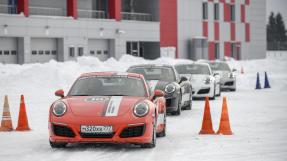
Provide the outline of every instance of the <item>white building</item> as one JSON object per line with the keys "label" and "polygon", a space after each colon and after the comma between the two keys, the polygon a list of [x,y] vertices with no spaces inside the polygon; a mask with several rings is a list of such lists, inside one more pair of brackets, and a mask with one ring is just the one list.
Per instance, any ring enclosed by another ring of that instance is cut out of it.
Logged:
{"label": "white building", "polygon": [[176,47],[176,57],[193,59],[206,58],[212,59],[230,56],[240,59],[266,58],[266,46],[265,13],[266,4],[265,0],[144,0],[0,0],[0,63],[20,63],[46,62],[52,59],[60,61],[73,60],[80,56],[95,56],[105,60],[110,57],[120,58],[123,54],[128,54],[153,59],[160,56],[160,48],[171,47]]}

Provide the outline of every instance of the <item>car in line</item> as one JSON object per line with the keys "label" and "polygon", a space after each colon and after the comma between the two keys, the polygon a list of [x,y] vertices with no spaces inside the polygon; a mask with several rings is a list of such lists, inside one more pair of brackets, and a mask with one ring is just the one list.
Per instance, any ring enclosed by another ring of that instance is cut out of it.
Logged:
{"label": "car in line", "polygon": [[216,96],[220,96],[221,94],[219,77],[213,75],[211,71],[210,66],[206,63],[199,63],[195,62],[193,63],[183,63],[177,64],[176,63],[175,68],[180,75],[186,77],[190,80],[192,84],[192,88],[193,98],[203,98],[208,97],[212,100],[214,100]]}
{"label": "car in line", "polygon": [[144,76],[147,81],[151,91],[157,90],[161,90],[165,92],[165,95],[167,112],[172,114],[173,115],[180,115],[182,109],[187,110],[191,110],[192,108],[192,86],[191,84],[186,77],[182,76],[181,78],[179,75],[176,71],[174,67],[175,66],[169,65],[146,64],[142,65],[138,65],[132,66],[126,72],[141,74]]}
{"label": "car in line", "polygon": [[49,140],[52,148],[62,148],[66,147],[68,143],[122,143],[137,144],[144,148],[152,148],[156,146],[156,136],[166,136],[166,110],[164,92],[159,90],[151,92],[143,76],[138,74],[130,73],[106,72],[84,73],[77,79],[65,97],[63,89],[56,91],[55,95],[61,97],[51,105],[49,115]]}
{"label": "car in line", "polygon": [[217,61],[207,61],[207,62],[210,66],[212,70],[212,72],[216,75],[217,73],[220,77],[221,90],[224,91],[228,91],[226,90],[232,91],[236,91],[236,74],[234,72],[237,70],[235,69],[231,69],[227,62],[223,62],[225,61],[221,61],[215,60]]}

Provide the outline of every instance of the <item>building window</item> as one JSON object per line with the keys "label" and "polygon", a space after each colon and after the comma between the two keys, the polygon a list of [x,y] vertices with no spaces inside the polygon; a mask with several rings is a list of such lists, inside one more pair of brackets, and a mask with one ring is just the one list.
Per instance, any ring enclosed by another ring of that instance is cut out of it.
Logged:
{"label": "building window", "polygon": [[97,50],[97,54],[99,55],[103,53],[102,52],[101,50]]}
{"label": "building window", "polygon": [[4,55],[9,55],[9,51],[7,50],[5,50],[4,53]]}
{"label": "building window", "polygon": [[17,51],[16,50],[12,50],[11,53],[11,55],[17,55]]}
{"label": "building window", "polygon": [[109,54],[108,50],[104,50],[104,54],[107,55]]}
{"label": "building window", "polygon": [[214,6],[214,20],[219,20],[219,12],[220,14],[219,9],[219,3],[215,3]]}
{"label": "building window", "polygon": [[45,53],[43,52],[45,51],[41,50],[37,52],[40,54],[38,55],[43,55]]}
{"label": "building window", "polygon": [[57,51],[56,50],[52,50],[52,55],[57,55]]}
{"label": "building window", "polygon": [[45,53],[46,55],[50,55],[50,51],[48,50],[46,50]]}
{"label": "building window", "polygon": [[233,23],[236,19],[235,5],[230,5],[230,12],[231,16],[230,14],[231,21],[233,21]]}
{"label": "building window", "polygon": [[31,53],[33,54],[31,55],[37,55],[37,51],[35,50],[34,49]]}
{"label": "building window", "polygon": [[84,55],[83,48],[84,47],[78,47],[78,56],[83,56]]}
{"label": "building window", "polygon": [[0,55],[2,55],[2,50],[0,50]]}
{"label": "building window", "polygon": [[70,57],[75,57],[75,48],[73,47],[69,47],[69,53]]}
{"label": "building window", "polygon": [[231,43],[231,56],[232,58],[236,58],[237,59],[236,47],[236,43]]}
{"label": "building window", "polygon": [[207,20],[208,18],[208,3],[207,2],[203,2],[202,7],[203,14],[202,12],[203,16],[203,20]]}
{"label": "building window", "polygon": [[215,43],[214,51],[215,50],[214,52],[215,54],[215,59],[220,59],[220,50],[219,43]]}
{"label": "building window", "polygon": [[94,50],[90,50],[90,55],[95,55],[95,51]]}

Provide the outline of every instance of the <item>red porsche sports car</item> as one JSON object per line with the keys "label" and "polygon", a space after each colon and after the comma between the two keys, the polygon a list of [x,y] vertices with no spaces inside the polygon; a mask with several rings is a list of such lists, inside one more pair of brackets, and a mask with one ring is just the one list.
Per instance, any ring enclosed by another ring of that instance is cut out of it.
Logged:
{"label": "red porsche sports car", "polygon": [[110,72],[103,72],[99,73],[92,73],[82,74],[75,82],[65,97],[63,89],[55,92],[56,96],[62,97],[53,103],[50,108],[49,119],[49,140],[52,148],[63,148],[69,143],[126,143],[137,144],[144,148],[152,148],[156,146],[156,136],[165,136],[166,124],[166,111],[164,94],[161,90],[150,91],[143,76],[138,74]]}

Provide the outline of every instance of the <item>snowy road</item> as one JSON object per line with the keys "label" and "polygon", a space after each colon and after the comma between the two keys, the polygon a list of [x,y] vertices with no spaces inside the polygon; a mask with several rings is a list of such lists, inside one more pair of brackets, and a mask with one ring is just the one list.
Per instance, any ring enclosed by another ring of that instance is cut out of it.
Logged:
{"label": "snowy road", "polygon": [[[0,64],[0,104],[3,105],[3,98],[5,94],[9,94],[10,108],[14,125],[16,125],[19,107],[19,95],[24,93],[26,97],[26,105],[29,117],[30,125],[34,131],[28,132],[16,132],[0,133],[0,161],[62,161],[117,160],[117,161],[138,160],[155,161],[168,160],[252,160],[261,161],[280,160],[284,161],[287,160],[287,73],[287,58],[284,59],[271,59],[254,61],[236,62],[230,63],[238,69],[243,65],[245,69],[246,74],[242,75],[238,74],[238,91],[223,93],[222,95],[227,97],[231,126],[234,135],[230,136],[204,135],[198,135],[201,125],[204,105],[204,101],[193,101],[193,111],[184,111],[180,117],[172,116],[168,117],[168,128],[167,137],[157,139],[157,147],[153,149],[144,149],[115,145],[117,146],[106,146],[84,145],[75,146],[62,150],[55,150],[51,149],[48,143],[47,116],[49,105],[56,97],[52,95],[56,89],[61,88],[67,89],[76,76],[85,71],[91,71],[95,69],[93,63],[78,64],[70,62],[62,64],[51,62],[44,65],[39,64],[22,66],[5,66]],[[255,76],[257,71],[262,72],[268,70],[272,89],[255,91]],[[222,103],[222,96],[214,101],[210,101],[211,112],[214,129],[218,129]],[[123,70],[129,65],[123,62],[116,62],[112,61],[103,63],[98,62],[96,70],[109,70],[115,67],[119,70]],[[133,63],[140,60],[134,60]]]}

